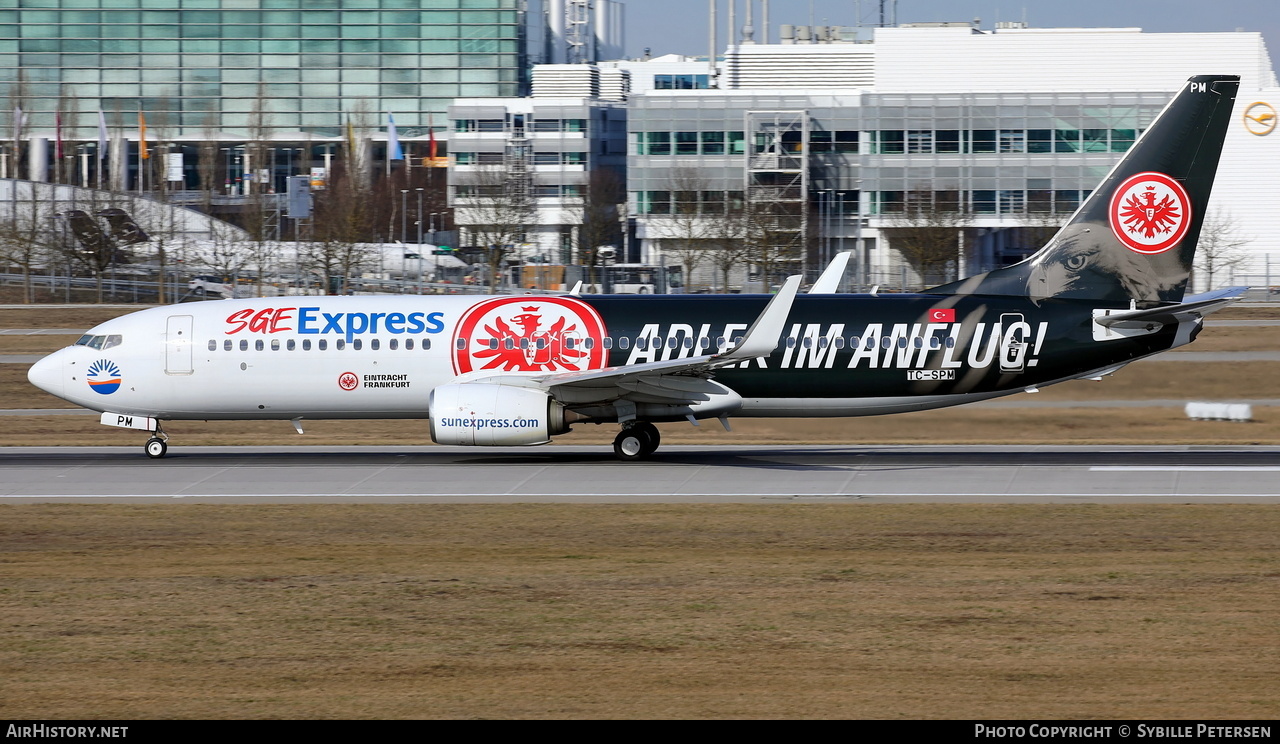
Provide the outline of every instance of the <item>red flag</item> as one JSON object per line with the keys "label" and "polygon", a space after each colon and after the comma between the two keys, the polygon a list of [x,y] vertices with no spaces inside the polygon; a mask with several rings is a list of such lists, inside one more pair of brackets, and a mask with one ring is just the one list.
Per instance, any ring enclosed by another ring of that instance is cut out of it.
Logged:
{"label": "red flag", "polygon": [[437,143],[434,133],[433,116],[429,118],[429,152],[430,164],[433,165],[436,157],[437,157]]}
{"label": "red flag", "polygon": [[935,323],[951,323],[955,322],[955,308],[935,308],[930,310],[929,315],[929,321]]}

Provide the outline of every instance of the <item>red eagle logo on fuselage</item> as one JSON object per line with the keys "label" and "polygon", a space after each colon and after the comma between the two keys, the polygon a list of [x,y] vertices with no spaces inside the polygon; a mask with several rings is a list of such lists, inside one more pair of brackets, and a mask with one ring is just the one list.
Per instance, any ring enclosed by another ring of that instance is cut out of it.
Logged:
{"label": "red eagle logo on fuselage", "polygon": [[476,304],[464,313],[457,326],[453,348],[454,369],[456,374],[488,370],[503,372],[568,372],[603,368],[607,362],[603,341],[606,335],[603,322],[593,308],[580,300],[564,297],[523,297],[493,298]]}

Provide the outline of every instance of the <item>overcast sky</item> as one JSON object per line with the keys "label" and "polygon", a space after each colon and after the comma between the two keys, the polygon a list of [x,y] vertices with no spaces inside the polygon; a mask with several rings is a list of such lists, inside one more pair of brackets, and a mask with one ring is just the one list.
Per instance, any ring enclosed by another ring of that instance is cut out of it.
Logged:
{"label": "overcast sky", "polygon": [[[898,22],[967,21],[980,17],[982,29],[991,29],[996,21],[1027,21],[1031,27],[1139,27],[1149,32],[1216,32],[1242,30],[1263,33],[1274,66],[1280,51],[1280,0],[991,0],[898,0],[897,7]],[[626,0],[627,56],[639,57],[647,46],[655,56],[668,53],[706,55],[708,47],[708,0]],[[855,0],[770,0],[770,39],[776,42],[779,24],[856,26]],[[727,40],[728,0],[718,0],[718,45],[721,52]],[[874,25],[879,13],[879,0],[861,0],[864,25]],[[737,25],[745,22],[745,0],[737,0]],[[761,25],[760,0],[755,0],[755,21],[757,28]]]}

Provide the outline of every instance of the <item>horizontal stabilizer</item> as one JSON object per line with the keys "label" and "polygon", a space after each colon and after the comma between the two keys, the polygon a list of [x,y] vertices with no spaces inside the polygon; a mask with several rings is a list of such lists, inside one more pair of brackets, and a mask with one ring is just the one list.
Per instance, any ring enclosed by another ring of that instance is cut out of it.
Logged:
{"label": "horizontal stabilizer", "polygon": [[1140,328],[1153,324],[1169,325],[1197,319],[1223,308],[1241,299],[1248,287],[1233,287],[1190,297],[1187,302],[1154,308],[1117,313],[1095,318],[1097,324],[1112,328]]}

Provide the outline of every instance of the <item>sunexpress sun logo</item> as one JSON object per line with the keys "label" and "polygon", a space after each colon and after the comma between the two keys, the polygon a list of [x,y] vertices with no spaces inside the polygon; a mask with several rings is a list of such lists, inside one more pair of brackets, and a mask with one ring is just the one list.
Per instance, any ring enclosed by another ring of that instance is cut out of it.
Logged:
{"label": "sunexpress sun logo", "polygon": [[94,392],[105,395],[117,392],[122,382],[120,368],[109,360],[101,359],[92,363],[87,370],[86,379],[90,387]]}

